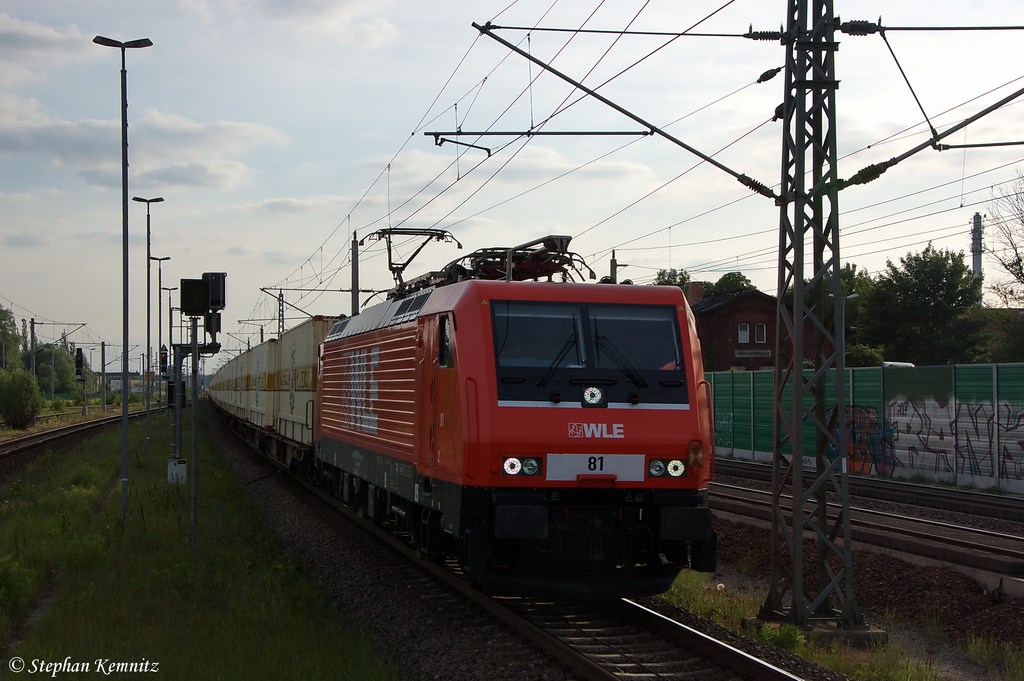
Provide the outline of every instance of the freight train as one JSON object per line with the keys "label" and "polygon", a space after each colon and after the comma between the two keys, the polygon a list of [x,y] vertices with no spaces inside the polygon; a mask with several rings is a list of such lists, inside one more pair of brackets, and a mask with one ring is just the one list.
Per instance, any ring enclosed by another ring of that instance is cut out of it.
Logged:
{"label": "freight train", "polygon": [[437,271],[397,286],[388,299],[348,318],[315,317],[271,341],[231,359],[213,378],[209,395],[245,440],[281,465],[310,478],[373,521],[390,526],[431,560],[456,559],[467,578],[490,592],[570,598],[601,598],[664,593],[680,569],[715,570],[716,539],[706,493],[715,467],[709,384],[704,380],[694,317],[678,287],[575,283],[580,258],[567,250],[569,238],[554,236],[509,249],[482,249]]}

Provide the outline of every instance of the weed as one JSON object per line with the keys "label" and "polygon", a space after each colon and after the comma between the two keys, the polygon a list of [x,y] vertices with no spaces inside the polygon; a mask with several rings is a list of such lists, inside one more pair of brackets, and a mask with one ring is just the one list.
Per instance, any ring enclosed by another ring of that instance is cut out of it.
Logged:
{"label": "weed", "polygon": [[999,678],[1008,681],[1024,681],[1024,647],[1016,646],[1006,643],[1001,644],[989,640],[976,637],[972,637],[966,644],[965,649],[968,659],[995,674]]}
{"label": "weed", "polygon": [[783,623],[779,626],[765,625],[757,630],[757,638],[762,641],[790,651],[795,652],[806,644],[806,638],[800,628],[790,623]]}
{"label": "weed", "polygon": [[865,649],[852,648],[838,643],[823,645],[809,643],[802,651],[806,658],[828,668],[846,675],[859,681],[935,681],[939,676],[933,660],[914,658],[906,649],[893,644]]}

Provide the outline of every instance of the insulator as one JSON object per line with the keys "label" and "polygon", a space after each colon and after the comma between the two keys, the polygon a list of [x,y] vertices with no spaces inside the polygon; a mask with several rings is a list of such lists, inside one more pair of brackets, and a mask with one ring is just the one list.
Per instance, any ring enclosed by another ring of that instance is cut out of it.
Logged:
{"label": "insulator", "polygon": [[758,41],[780,41],[782,38],[782,33],[775,31],[750,31],[742,37]]}
{"label": "insulator", "polygon": [[764,184],[745,175],[740,175],[737,178],[742,184],[755,192],[769,198],[775,198],[775,196],[769,188]]}
{"label": "insulator", "polygon": [[858,36],[873,34],[881,30],[880,26],[865,20],[855,20],[842,23],[840,27],[840,31],[849,35]]}
{"label": "insulator", "polygon": [[756,82],[759,84],[767,81],[775,77],[782,69],[782,67],[778,67],[773,69],[769,69],[760,75]]}

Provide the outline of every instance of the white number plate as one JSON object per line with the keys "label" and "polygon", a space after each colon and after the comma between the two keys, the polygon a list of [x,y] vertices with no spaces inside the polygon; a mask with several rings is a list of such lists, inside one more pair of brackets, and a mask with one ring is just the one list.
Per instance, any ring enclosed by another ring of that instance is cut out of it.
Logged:
{"label": "white number plate", "polygon": [[546,458],[546,481],[576,481],[578,475],[615,475],[618,481],[643,481],[645,477],[645,455],[608,454],[548,454]]}

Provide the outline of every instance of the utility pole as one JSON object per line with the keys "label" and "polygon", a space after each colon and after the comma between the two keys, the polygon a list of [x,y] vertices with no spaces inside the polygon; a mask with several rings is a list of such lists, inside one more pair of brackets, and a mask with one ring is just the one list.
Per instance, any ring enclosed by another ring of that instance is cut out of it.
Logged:
{"label": "utility pole", "polygon": [[101,403],[101,412],[106,412],[106,371],[105,350],[106,342],[101,340],[101,395],[100,399]]}
{"label": "utility pole", "polygon": [[355,316],[359,314],[359,274],[358,259],[359,255],[358,242],[355,231],[353,232],[351,257],[352,261],[351,272],[352,279],[351,292],[351,315]]}
{"label": "utility pole", "polygon": [[[612,283],[618,283],[618,270],[629,266],[627,264],[620,264],[616,257],[616,251],[613,249],[610,262],[610,276]],[[627,280],[627,283],[632,283]]]}
{"label": "utility pole", "polygon": [[982,260],[983,251],[982,234],[983,229],[982,224],[982,215],[976,212],[973,217],[972,238],[973,274],[976,278],[982,276],[983,271]]}
{"label": "utility pole", "polygon": [[[838,86],[835,74],[836,28],[832,0],[788,0],[788,18],[782,41],[786,51],[780,230],[775,388],[772,506],[772,559],[769,593],[759,615],[764,620],[788,622],[803,627],[816,623],[834,623],[846,628],[863,628],[864,620],[855,603],[848,489],[844,348],[844,304],[840,276],[835,92]],[[814,536],[817,546],[817,583],[812,589],[804,574],[804,533]],[[827,494],[836,493],[843,508],[837,520],[828,520]],[[805,449],[805,423],[813,430],[813,452]],[[804,360],[809,349],[814,368],[805,373]],[[805,243],[811,243],[810,262],[805,257]],[[828,557],[837,557],[838,569],[833,570]],[[782,498],[786,487],[791,493],[791,503]]]}
{"label": "utility pole", "polygon": [[278,338],[282,337],[285,330],[285,323],[284,296],[283,291],[279,291],[278,300]]}

